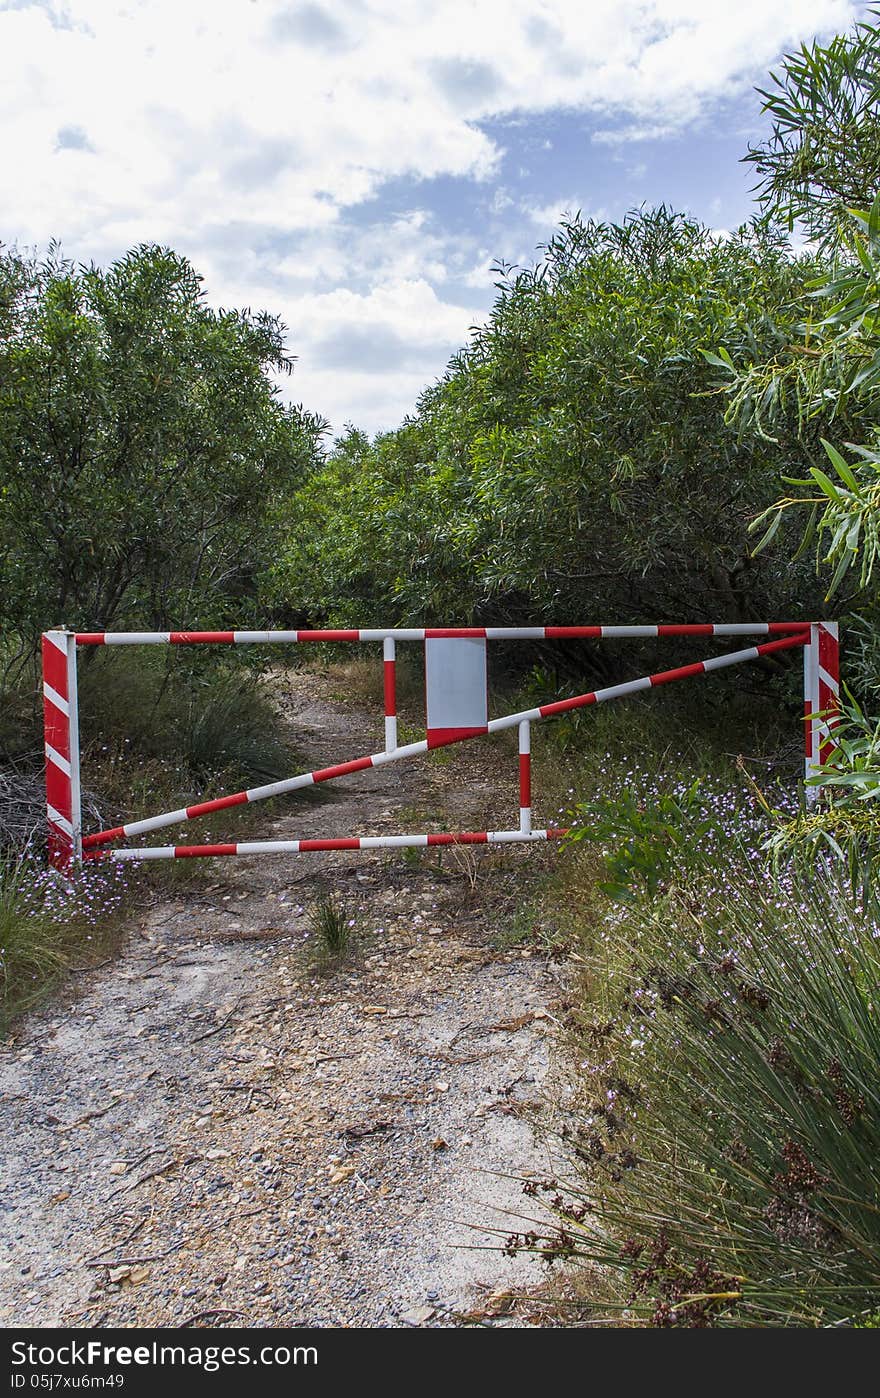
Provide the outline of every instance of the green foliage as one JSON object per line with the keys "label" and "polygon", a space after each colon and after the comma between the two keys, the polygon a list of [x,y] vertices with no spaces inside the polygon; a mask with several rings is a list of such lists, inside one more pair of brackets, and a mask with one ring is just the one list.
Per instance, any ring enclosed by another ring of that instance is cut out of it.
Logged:
{"label": "green foliage", "polygon": [[822,772],[810,778],[810,784],[836,789],[836,793],[845,796],[850,802],[862,802],[880,798],[880,719],[870,719],[850,693],[833,720],[833,748]]}
{"label": "green foliage", "polygon": [[878,902],[878,870],[880,866],[880,826],[874,811],[849,804],[829,804],[801,812],[795,816],[782,818],[767,840],[766,848],[777,868],[790,864],[806,874],[830,862],[838,862],[848,878],[852,896],[867,906]]}
{"label": "green foliage", "polygon": [[768,518],[772,521],[753,552],[758,553],[772,541],[787,510],[809,506],[810,512],[801,545],[802,552],[817,535],[817,553],[821,562],[835,567],[826,595],[827,601],[836,593],[845,576],[854,565],[859,565],[859,588],[868,588],[880,555],[880,454],[867,448],[851,446],[861,460],[848,464],[834,446],[823,438],[822,443],[837,479],[833,481],[820,467],[811,467],[806,478],[784,477],[786,483],[803,489],[818,488],[818,495],[781,498],[755,519],[750,527],[757,530]]}
{"label": "green foliage", "polygon": [[[835,265],[807,283],[804,313],[789,343],[771,358],[728,366],[729,422],[777,443],[792,465],[780,474],[796,491],[777,500],[754,520],[752,529],[765,529],[755,554],[774,541],[783,522],[793,515],[807,518],[796,559],[816,540],[816,570],[830,570],[826,597],[840,596],[844,582],[855,589],[847,601],[853,615],[843,621],[857,636],[855,678],[866,696],[876,692],[879,614],[874,583],[880,552],[880,88],[880,27],[864,23],[824,48],[818,44],[786,58],[775,96],[764,94],[775,125],[771,141],[749,155],[764,178],[763,197],[770,212],[803,222],[811,234],[837,249]],[[822,853],[844,859],[852,882],[868,897],[876,885],[876,821],[857,804],[873,796],[880,782],[876,720],[869,720],[854,701],[839,730],[840,747],[823,786],[838,802],[781,824],[770,841],[774,855],[810,860]],[[833,443],[845,439],[849,458]]]}
{"label": "green foliage", "polygon": [[848,34],[836,36],[827,46],[816,41],[785,57],[780,74],[771,73],[772,88],[759,91],[773,126],[770,136],[746,155],[759,177],[758,194],[766,213],[791,228],[801,223],[810,237],[834,245],[847,209],[869,205],[880,186],[880,105],[878,101],[880,30],[872,23],[860,23]]}
{"label": "green foliage", "polygon": [[817,807],[801,810],[793,819],[789,813],[767,810],[776,823],[764,845],[777,868],[791,861],[803,874],[830,857],[847,871],[852,897],[880,909],[880,889],[877,882],[880,868],[880,825],[874,805],[880,797],[880,720],[870,718],[849,692],[833,722],[833,749],[821,772],[810,778],[808,785],[819,787],[822,799]]}
{"label": "green foliage", "polygon": [[291,537],[274,573],[276,598],[346,624],[370,624],[390,616],[402,622],[580,618],[588,614],[621,618],[666,615],[687,619],[801,612],[810,605],[810,568],[783,566],[776,557],[752,561],[747,534],[748,517],[770,504],[780,455],[774,443],[724,424],[715,367],[701,351],[764,357],[776,352],[796,318],[803,280],[816,270],[812,259],[793,259],[783,240],[757,224],[721,241],[693,221],[662,208],[634,213],[620,226],[576,219],[564,224],[533,269],[499,268],[498,297],[491,315],[399,429],[369,442],[353,431],[337,443],[325,467],[307,480],[290,506]]}
{"label": "green foliage", "polygon": [[[265,624],[259,584],[280,544],[279,503],[318,461],[322,421],[282,402],[273,377],[291,370],[283,325],[269,314],[208,308],[199,276],[185,259],[165,248],[141,245],[107,268],[72,265],[53,248],[43,262],[0,248],[0,678],[5,720],[0,729],[3,753],[19,756],[37,745],[35,649],[40,630],[60,623],[76,629],[147,628]],[[124,800],[158,782],[187,790],[220,771],[248,776],[276,770],[283,757],[273,717],[248,672],[255,658],[211,653],[189,658],[117,653],[81,658],[84,738],[95,745],[102,800]]]}
{"label": "green foliage", "polygon": [[157,246],[140,246],[107,268],[72,266],[53,249],[42,264],[0,251],[0,624],[30,641],[49,624],[96,630],[135,622],[162,630],[195,617],[205,626],[234,613],[239,626],[279,537],[273,521],[279,500],[315,464],[322,422],[299,409],[284,407],[270,375],[290,370],[281,322],[266,314],[208,308],[199,276],[184,258]]}
{"label": "green foliage", "polygon": [[[820,561],[832,568],[829,597],[851,573],[863,590],[869,586],[880,548],[880,421],[878,417],[880,372],[880,27],[865,22],[825,46],[817,42],[786,57],[773,91],[762,93],[774,126],[770,138],[747,156],[763,179],[759,189],[768,214],[793,226],[797,222],[838,256],[834,265],[807,282],[803,313],[790,338],[773,356],[750,355],[728,370],[732,398],[727,421],[776,443],[786,461],[780,473],[788,483],[811,493],[780,498],[754,522],[767,529],[759,549],[771,541],[784,516],[794,509],[808,511],[802,548],[817,534]],[[846,440],[859,459],[849,463],[831,439]]]}
{"label": "green foliage", "polygon": [[275,706],[259,675],[240,664],[230,647],[220,659],[196,648],[143,647],[100,650],[81,672],[80,695],[83,779],[89,791],[99,793],[99,802],[112,825],[115,819],[154,814],[158,808],[183,804],[244,785],[260,784],[295,769],[297,759],[283,733]]}
{"label": "green foliage", "polygon": [[845,640],[845,666],[849,684],[854,692],[864,697],[866,703],[875,704],[880,700],[880,597],[875,596],[860,607],[859,613],[847,618]]}
{"label": "green foliage", "polygon": [[[807,476],[786,474],[782,478],[801,493],[780,498],[754,520],[751,529],[767,528],[754,551],[755,555],[772,542],[783,519],[792,510],[809,512],[798,555],[817,540],[817,562],[833,568],[827,594],[830,599],[847,576],[855,572],[860,590],[869,588],[880,553],[880,462],[877,388],[880,384],[880,196],[867,214],[850,213],[855,228],[849,243],[857,258],[845,273],[810,282],[812,295],[831,302],[823,318],[799,327],[804,343],[791,345],[778,359],[746,369],[735,380],[729,418],[745,426],[790,437],[808,457],[820,444],[827,460],[809,466]],[[822,434],[823,421],[869,432],[871,446],[848,445],[858,459],[848,463],[838,448]]]}
{"label": "green foliage", "polygon": [[575,824],[567,842],[587,841],[605,846],[603,863],[606,879],[598,886],[609,896],[620,901],[633,901],[640,893],[652,896],[671,879],[675,870],[686,864],[689,851],[697,852],[699,840],[713,827],[701,799],[702,782],[699,778],[688,786],[672,791],[637,792],[630,787],[615,794],[601,794],[588,802],[578,804],[573,813]]}

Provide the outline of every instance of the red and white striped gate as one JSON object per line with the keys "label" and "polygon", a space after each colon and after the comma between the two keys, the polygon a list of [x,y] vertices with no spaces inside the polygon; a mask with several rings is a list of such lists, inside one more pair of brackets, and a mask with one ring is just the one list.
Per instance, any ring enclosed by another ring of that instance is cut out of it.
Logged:
{"label": "red and white striped gate", "polygon": [[[834,715],[839,704],[838,626],[831,622],[644,625],[267,631],[76,633],[57,629],[43,635],[43,679],[49,862],[60,872],[91,859],[144,860],[214,856],[545,841],[568,833],[562,828],[532,828],[530,724],[578,709],[801,646],[804,651],[805,775],[813,778],[832,755]],[[301,643],[383,643],[385,748],[380,752],[83,836],[81,825],[79,740],[76,660],[78,647],[102,645]],[[509,830],[260,841],[200,845],[120,847],[117,842],[239,805],[272,797],[359,771],[422,755],[430,750],[515,727],[519,730],[519,825]],[[773,636],[765,642],[585,694],[491,719],[488,710],[487,655],[489,641]],[[424,644],[426,691],[426,739],[397,746],[396,646],[399,641]],[[816,799],[816,786],[806,786],[808,800]]]}

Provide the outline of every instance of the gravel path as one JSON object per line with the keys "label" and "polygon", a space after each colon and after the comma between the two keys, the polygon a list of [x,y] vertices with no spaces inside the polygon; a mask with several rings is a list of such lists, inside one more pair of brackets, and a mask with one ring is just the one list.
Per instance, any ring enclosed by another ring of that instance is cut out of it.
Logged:
{"label": "gravel path", "polygon": [[[76,1000],[30,1016],[0,1056],[3,1127],[0,1323],[36,1325],[419,1326],[461,1324],[464,1315],[501,1325],[529,1323],[504,1294],[541,1278],[531,1258],[507,1259],[493,1246],[527,1204],[515,1175],[542,1173],[543,1157],[524,1116],[541,1100],[560,971],[532,948],[502,950],[530,861],[549,853],[510,849],[447,851],[443,860],[349,853],[217,862],[207,878],[156,904],[149,895],[120,960],[83,978]],[[479,771],[458,755],[454,763],[404,764],[346,778],[325,801],[304,803],[266,820],[265,834],[315,835],[424,828],[425,816],[451,828],[484,828],[497,798],[490,765]],[[300,748],[313,766],[382,746],[377,723],[338,698],[339,678],[332,673],[290,676],[283,704]],[[323,977],[310,970],[307,907],[322,887],[332,889],[357,919],[358,960]]]}

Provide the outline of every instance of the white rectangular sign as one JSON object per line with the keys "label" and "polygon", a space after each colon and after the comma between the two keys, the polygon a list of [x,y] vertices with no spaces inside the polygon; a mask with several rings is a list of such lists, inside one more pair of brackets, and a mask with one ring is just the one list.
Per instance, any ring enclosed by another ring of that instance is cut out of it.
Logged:
{"label": "white rectangular sign", "polygon": [[450,737],[486,731],[488,722],[487,677],[487,646],[485,638],[460,638],[428,637],[425,642],[425,659],[427,730],[429,744],[440,744]]}

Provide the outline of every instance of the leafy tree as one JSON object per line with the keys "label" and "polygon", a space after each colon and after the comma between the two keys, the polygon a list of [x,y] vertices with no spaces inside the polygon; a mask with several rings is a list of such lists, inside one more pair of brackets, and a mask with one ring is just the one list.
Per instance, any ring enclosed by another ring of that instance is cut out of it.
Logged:
{"label": "leafy tree", "polygon": [[126,623],[165,628],[240,619],[253,604],[257,586],[278,545],[277,506],[318,462],[322,420],[282,403],[272,375],[291,371],[281,323],[269,314],[208,308],[200,277],[185,259],[165,248],[143,245],[105,269],[72,265],[53,248],[42,263],[0,249],[0,622],[29,648],[40,629],[53,624],[102,629]]}
{"label": "leafy tree", "polygon": [[771,73],[771,88],[758,90],[773,121],[771,135],[746,155],[759,177],[758,194],[765,212],[791,229],[800,223],[811,237],[829,246],[837,243],[848,209],[869,207],[880,186],[880,28],[867,21],[824,45],[816,41],[785,57],[780,74]]}
{"label": "leafy tree", "polygon": [[770,358],[751,354],[728,366],[731,397],[727,420],[742,433],[753,432],[780,445],[784,481],[795,489],[762,512],[755,525],[764,529],[758,550],[773,542],[783,520],[798,514],[807,521],[802,545],[817,540],[817,565],[829,567],[828,597],[835,595],[846,581],[850,601],[875,635],[880,622],[873,583],[880,550],[880,131],[880,27],[865,22],[824,47],[817,44],[785,58],[775,95],[765,93],[765,109],[774,119],[771,137],[749,155],[763,176],[762,198],[770,214],[803,223],[812,235],[835,247],[836,263],[806,283],[801,313],[789,337]]}
{"label": "leafy tree", "polygon": [[765,359],[791,336],[804,277],[816,269],[811,258],[792,259],[783,239],[757,224],[721,241],[697,223],[663,208],[633,214],[621,226],[574,219],[563,226],[532,269],[499,268],[498,297],[491,315],[399,429],[368,444],[350,434],[336,445],[324,470],[307,479],[291,507],[296,527],[275,571],[278,592],[337,622],[374,622],[380,618],[521,621],[533,618],[764,618],[810,606],[810,571],[773,556],[752,561],[747,523],[771,499],[781,454],[775,442],[724,423],[715,367],[701,353],[707,344]]}
{"label": "leafy tree", "polygon": [[[807,283],[803,312],[790,340],[771,358],[729,364],[730,424],[778,443],[790,463],[782,478],[792,490],[762,511],[752,526],[764,530],[755,552],[768,548],[792,516],[805,522],[799,554],[816,540],[816,567],[828,577],[827,593],[843,611],[847,631],[853,638],[846,663],[850,678],[864,695],[880,693],[880,604],[876,582],[880,553],[880,89],[880,27],[864,23],[824,48],[817,45],[785,58],[777,96],[764,95],[775,124],[769,142],[749,155],[764,177],[762,196],[769,212],[799,222],[836,252],[835,265]],[[876,817],[869,807],[878,790],[877,720],[869,718],[851,694],[844,703],[832,760],[820,777],[825,801],[818,810],[792,821],[781,815],[772,848],[812,860],[821,849],[845,858],[863,899],[877,895]]]}

